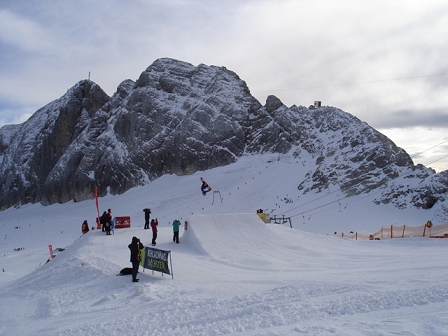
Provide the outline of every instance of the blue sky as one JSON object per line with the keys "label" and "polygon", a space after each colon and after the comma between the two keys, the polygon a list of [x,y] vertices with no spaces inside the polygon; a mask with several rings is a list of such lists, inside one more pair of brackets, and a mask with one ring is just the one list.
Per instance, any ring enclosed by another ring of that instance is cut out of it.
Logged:
{"label": "blue sky", "polygon": [[412,156],[423,151],[415,160],[425,165],[436,160],[431,166],[437,170],[448,170],[448,158],[437,160],[448,154],[448,99],[446,93],[448,86],[448,29],[448,3],[444,1],[337,1],[202,1],[198,0],[172,1],[131,1],[100,0],[24,1],[0,1],[0,126],[24,121],[39,108],[63,95],[70,87],[89,76],[111,96],[123,79],[137,79],[141,72],[159,57],[169,57],[192,63],[225,66],[246,81],[253,95],[263,104],[268,94],[276,95],[286,105],[309,105],[320,99],[323,105],[336,106],[356,116],[389,137]]}

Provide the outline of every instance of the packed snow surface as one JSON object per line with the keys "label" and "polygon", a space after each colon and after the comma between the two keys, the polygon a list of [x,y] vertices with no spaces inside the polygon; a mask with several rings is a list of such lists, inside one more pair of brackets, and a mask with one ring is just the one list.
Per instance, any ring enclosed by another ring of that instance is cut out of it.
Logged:
{"label": "packed snow surface", "polygon": [[[123,195],[99,198],[100,212],[111,208],[114,216],[131,215],[131,228],[115,230],[114,235],[107,236],[100,230],[93,230],[81,237],[81,223],[86,218],[92,227],[96,212],[93,201],[48,206],[29,205],[0,212],[0,335],[327,335],[448,335],[448,239],[415,238],[357,241],[335,237],[334,231],[349,230],[376,232],[382,225],[395,223],[415,225],[428,218],[412,209],[396,210],[390,206],[373,206],[369,198],[347,199],[324,208],[320,194],[300,196],[291,178],[285,179],[292,164],[279,160],[261,165],[255,158],[247,158],[234,165],[188,176],[166,176],[143,187],[136,188]],[[139,283],[131,283],[131,276],[116,276],[123,267],[130,267],[128,246],[133,236],[139,237],[145,246],[150,246],[152,233],[143,229],[145,207],[151,208],[151,218],[159,218],[159,229],[156,248],[171,251],[173,276],[140,268]],[[258,208],[280,213],[291,210],[293,228],[287,223],[280,225],[263,223],[255,213]],[[172,222],[176,218],[183,223],[179,245],[172,241]],[[205,197],[199,192],[201,175],[214,189]],[[66,248],[47,264],[49,243],[56,248]],[[305,215],[306,208],[297,207],[314,199],[307,209],[319,208]],[[265,182],[253,181],[254,174],[261,174]],[[282,202],[286,198],[295,202]]]}

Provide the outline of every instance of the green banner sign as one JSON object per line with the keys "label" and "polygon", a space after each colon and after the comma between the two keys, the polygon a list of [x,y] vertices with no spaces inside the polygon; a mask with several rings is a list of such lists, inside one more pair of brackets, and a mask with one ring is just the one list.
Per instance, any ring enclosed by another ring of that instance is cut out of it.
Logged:
{"label": "green banner sign", "polygon": [[142,257],[140,263],[141,266],[147,269],[150,269],[154,271],[158,271],[167,274],[171,274],[169,266],[170,258],[170,252],[172,251],[167,251],[153,248],[149,247],[145,247],[141,252]]}

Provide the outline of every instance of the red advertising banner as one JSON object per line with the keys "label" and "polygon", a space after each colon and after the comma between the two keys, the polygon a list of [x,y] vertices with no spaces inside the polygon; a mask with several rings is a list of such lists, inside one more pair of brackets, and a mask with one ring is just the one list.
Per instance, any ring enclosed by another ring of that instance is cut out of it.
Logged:
{"label": "red advertising banner", "polygon": [[120,217],[116,217],[115,228],[115,229],[124,228],[130,228],[131,224],[130,223],[130,216],[122,216]]}

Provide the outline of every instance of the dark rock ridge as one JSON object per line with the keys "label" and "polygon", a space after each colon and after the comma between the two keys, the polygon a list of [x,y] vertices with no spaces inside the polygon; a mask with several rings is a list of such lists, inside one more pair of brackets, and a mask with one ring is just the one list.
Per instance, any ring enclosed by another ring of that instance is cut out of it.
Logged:
{"label": "dark rock ridge", "polygon": [[[16,205],[40,202],[45,205],[73,200],[79,201],[91,198],[94,185],[99,185],[99,195],[123,193],[133,187],[145,184],[165,174],[183,175],[233,163],[243,155],[269,152],[276,153],[291,153],[296,160],[309,167],[309,172],[297,187],[304,192],[325,190],[333,186],[339,186],[345,195],[355,195],[382,188],[382,193],[377,199],[378,203],[392,203],[402,208],[405,197],[411,196],[411,203],[418,208],[431,208],[434,204],[445,200],[448,188],[448,172],[437,173],[420,165],[414,166],[408,154],[383,135],[353,116],[334,107],[311,109],[301,106],[286,107],[276,96],[268,96],[264,107],[251,95],[246,83],[233,72],[221,67],[202,65],[197,66],[167,58],[157,60],[143,72],[136,81],[124,80],[110,98],[98,85],[88,80],[80,81],[63,96],[40,109],[26,122],[20,125],[9,125],[0,129],[0,180],[2,187],[0,195],[0,208],[4,209]],[[405,176],[410,182],[408,186],[394,185],[393,180]]]}

